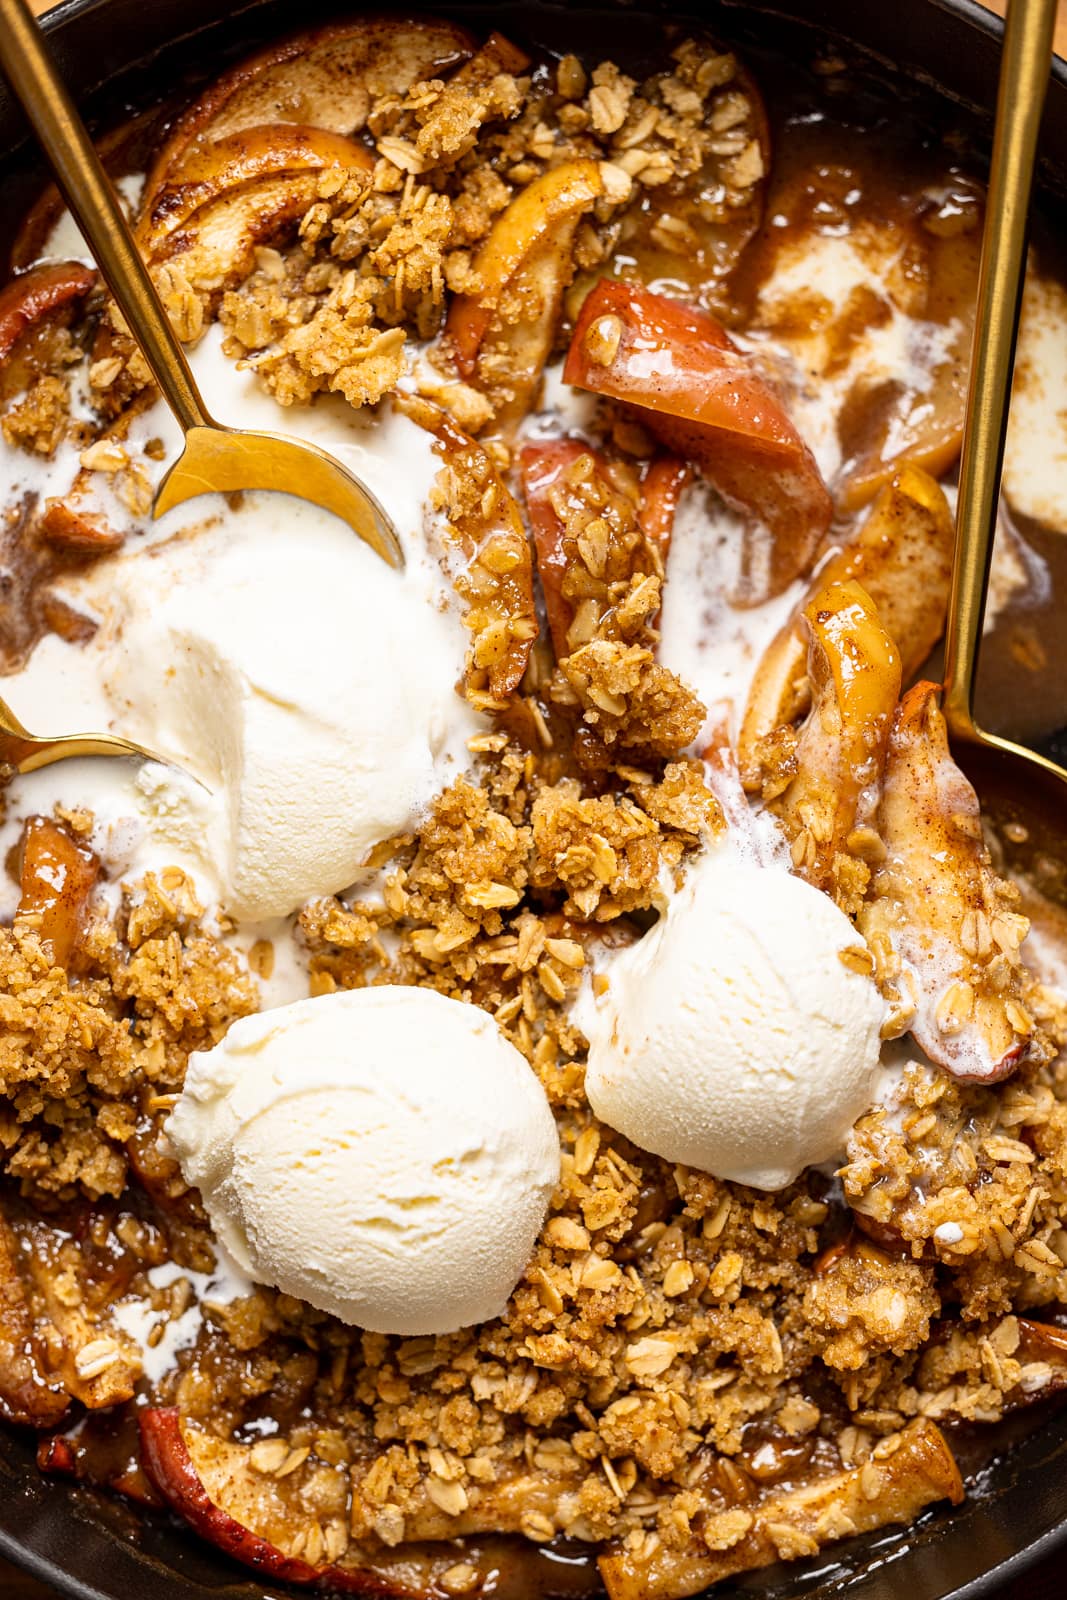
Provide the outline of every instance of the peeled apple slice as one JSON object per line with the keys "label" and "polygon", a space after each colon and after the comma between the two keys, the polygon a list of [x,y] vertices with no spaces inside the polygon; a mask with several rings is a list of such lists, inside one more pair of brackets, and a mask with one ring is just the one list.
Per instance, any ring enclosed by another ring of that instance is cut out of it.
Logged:
{"label": "peeled apple slice", "polygon": [[370,171],[376,158],[373,150],[355,137],[364,128],[373,94],[404,94],[413,83],[448,70],[472,55],[472,42],[465,30],[434,22],[414,23],[379,19],[329,27],[273,47],[233,69],[209,89],[179,119],[146,180],[138,238],[149,263],[174,262],[194,289],[211,295],[248,275],[256,246],[271,241],[301,218],[318,197],[318,173],[327,168]]}
{"label": "peeled apple slice", "polygon": [[417,22],[378,18],[328,26],[273,45],[225,73],[179,118],[148,176],[147,193],[153,195],[176,168],[194,141],[211,143],[262,125],[288,123],[315,127],[350,136],[364,127],[372,93],[403,94],[417,81],[439,76],[470,57],[475,46],[469,33],[457,26],[438,20]]}
{"label": "peeled apple slice", "polygon": [[993,870],[983,838],[979,802],[972,786],[951,757],[938,686],[921,681],[905,695],[895,714],[883,779],[877,826],[887,852],[873,879],[870,902],[860,915],[860,926],[870,944],[888,944],[902,963],[898,1033],[908,1029],[927,1056],[958,1078],[989,1083],[1005,1078],[1030,1053],[1035,1027],[1021,1003],[1023,970],[1018,964],[1018,948],[1029,927]]}
{"label": "peeled apple slice", "polygon": [[493,404],[497,427],[505,429],[525,415],[554,340],[563,294],[573,272],[572,248],[578,222],[605,191],[598,162],[584,159],[567,162],[543,174],[518,193],[497,220],[472,264],[480,285],[478,292],[453,299],[445,330],[445,341],[460,375],[484,390]]}
{"label": "peeled apple slice", "polygon": [[[900,655],[902,683],[908,684],[927,658],[943,631],[948,594],[954,531],[952,516],[942,488],[921,469],[906,464],[882,491],[858,532],[823,561],[816,581],[820,587],[855,580],[863,586]],[[810,705],[810,685],[806,670],[807,643],[799,612],[784,625],[765,652],[753,678],[739,739],[739,754],[743,771],[756,761],[758,743],[777,728],[805,713]]]}

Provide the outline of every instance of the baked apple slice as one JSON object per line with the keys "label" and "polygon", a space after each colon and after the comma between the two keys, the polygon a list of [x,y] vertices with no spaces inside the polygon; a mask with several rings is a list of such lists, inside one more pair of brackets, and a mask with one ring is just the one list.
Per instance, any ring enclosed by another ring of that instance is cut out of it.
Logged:
{"label": "baked apple slice", "polygon": [[32,339],[71,315],[83,302],[95,283],[95,273],[78,262],[40,264],[10,280],[0,291],[0,399],[7,398],[25,389],[34,377]]}
{"label": "baked apple slice", "polygon": [[525,445],[520,452],[519,462],[528,521],[532,532],[538,574],[541,584],[549,630],[557,660],[569,654],[572,647],[568,640],[568,632],[574,620],[575,604],[564,593],[568,564],[565,542],[565,523],[554,500],[564,493],[565,476],[588,451],[591,462],[595,459],[593,451],[581,439],[565,438]]}
{"label": "baked apple slice", "polygon": [[[152,1484],[176,1513],[204,1539],[271,1580],[304,1586],[317,1584],[349,1592],[385,1595],[417,1594],[421,1591],[384,1581],[371,1572],[338,1567],[327,1553],[331,1545],[347,1547],[347,1528],[341,1519],[336,1534],[297,1510],[283,1494],[277,1479],[256,1470],[251,1461],[252,1448],[224,1441],[188,1424],[184,1426],[176,1407],[142,1410],[139,1419],[142,1464]],[[294,1544],[306,1550],[312,1525],[316,1528],[310,1561],[293,1549]]]}
{"label": "baked apple slice", "polygon": [[[110,1319],[108,1293],[118,1300],[129,1285],[134,1267],[125,1261],[103,1263],[100,1254],[87,1247],[85,1237],[68,1234],[57,1227],[33,1223],[28,1226],[22,1269],[35,1322],[35,1335],[44,1354],[50,1378],[61,1385],[68,1396],[90,1410],[106,1410],[131,1399],[143,1366],[141,1348]],[[102,1208],[85,1214],[86,1230],[107,1216]]]}
{"label": "baked apple slice", "polygon": [[46,318],[84,299],[95,282],[95,275],[92,270],[76,262],[40,264],[14,278],[0,290],[0,361],[6,360],[20,338]]}
{"label": "baked apple slice", "polygon": [[733,1575],[787,1559],[816,1555],[828,1543],[895,1524],[910,1524],[925,1507],[945,1498],[958,1505],[965,1497],[960,1473],[945,1437],[934,1423],[919,1418],[881,1441],[868,1462],[797,1488],[788,1488],[761,1501],[698,1513],[692,1542],[678,1550],[659,1540],[643,1540],[632,1547],[625,1545],[601,1557],[598,1565],[610,1600],[684,1600]]}
{"label": "baked apple slice", "polygon": [[578,223],[605,192],[598,162],[582,159],[561,163],[527,185],[501,213],[474,260],[474,270],[480,286],[475,293],[456,297],[451,303],[444,336],[459,375],[483,390],[493,405],[497,429],[506,431],[526,414],[553,344],[563,293],[573,273],[573,242]]}
{"label": "baked apple slice", "polygon": [[834,401],[839,464],[830,483],[838,509],[849,514],[869,502],[905,460],[938,477],[953,464],[960,447],[977,284],[981,212],[980,195],[956,178],[945,198],[945,219],[938,219],[930,191],[919,185],[910,196],[888,188],[875,160],[865,169],[850,162],[837,169],[800,167],[775,192],[775,209],[782,226],[765,230],[754,248],[759,287],[752,325],[792,352],[800,385]]}
{"label": "baked apple slice", "polygon": [[271,1580],[344,1593],[420,1598],[441,1592],[436,1580],[456,1563],[455,1537],[506,1527],[516,1530],[525,1511],[542,1503],[554,1504],[560,1493],[560,1480],[547,1474],[532,1475],[481,1490],[478,1508],[456,1515],[440,1508],[426,1495],[424,1511],[409,1518],[408,1539],[442,1543],[403,1547],[394,1553],[370,1533],[362,1546],[351,1537],[368,1519],[356,1488],[353,1506],[322,1519],[309,1511],[300,1493],[302,1467],[284,1472],[288,1445],[281,1439],[262,1440],[251,1446],[220,1439],[182,1418],[177,1408],[149,1408],[139,1416],[141,1463],[150,1481],[166,1501],[201,1537]]}
{"label": "baked apple slice", "polygon": [[938,686],[922,681],[907,692],[895,714],[884,771],[877,825],[886,854],[871,883],[871,897],[860,916],[860,926],[872,947],[893,954],[902,969],[896,989],[899,1034],[909,1030],[929,1057],[958,1078],[989,1083],[1008,1076],[1036,1045],[1035,1029],[1022,1000],[1025,973],[1018,955],[1029,921],[1017,912],[1018,896],[993,870],[983,838],[979,802],[972,786],[951,757]]}
{"label": "baked apple slice", "polygon": [[798,873],[827,893],[836,887],[841,857],[850,857],[850,837],[856,827],[872,823],[878,803],[882,769],[900,687],[900,659],[868,595],[858,583],[851,581],[823,587],[804,610],[809,636],[807,671],[811,685],[812,709],[800,731],[796,749],[796,776],[770,808],[782,821],[791,840],[793,860]]}
{"label": "baked apple slice", "polygon": [[365,146],[342,135],[311,127],[282,124],[255,127],[210,143],[197,143],[186,153],[172,180],[156,188],[146,200],[137,232],[150,258],[164,254],[167,239],[187,223],[195,228],[194,213],[229,195],[234,199],[273,179],[316,173],[327,167],[372,169],[374,156]]}
{"label": "baked apple slice", "polygon": [[677,499],[685,474],[684,466],[670,458],[652,464],[640,482],[632,471],[612,467],[602,453],[580,440],[571,437],[525,444],[520,453],[520,470],[553,647],[559,660],[589,641],[613,607],[624,596],[634,578],[654,574],[662,578]]}
{"label": "baked apple slice", "polygon": [[566,383],[634,406],[642,422],[675,454],[690,461],[748,521],[742,576],[734,604],[752,605],[778,594],[810,567],[831,518],[832,504],[813,457],[767,382],[710,315],[632,284],[602,279],[588,295],[576,325],[563,372]]}
{"label": "baked apple slice", "polygon": [[18,1269],[18,1242],[7,1220],[0,1214],[0,1416],[8,1423],[39,1428],[54,1428],[69,1408],[69,1395],[54,1376],[46,1374],[38,1357],[33,1316],[28,1300],[25,1284]]}
{"label": "baked apple slice", "polygon": [[639,522],[646,536],[658,550],[665,565],[669,553],[675,517],[681,497],[691,478],[691,471],[687,463],[675,456],[659,455],[650,462],[642,478]]}
{"label": "baked apple slice", "polygon": [[380,1503],[362,1495],[359,1476],[354,1474],[348,1508],[349,1472],[345,1468],[342,1507],[332,1515],[316,1517],[301,1492],[303,1481],[320,1469],[314,1461],[306,1465],[301,1451],[289,1472],[284,1470],[289,1452],[286,1440],[274,1438],[247,1445],[218,1438],[181,1416],[177,1408],[147,1408],[139,1416],[141,1463],[150,1481],[174,1511],[207,1541],[274,1580],[354,1593],[419,1597],[440,1592],[437,1580],[456,1560],[455,1539],[479,1534],[518,1533],[527,1514],[536,1510],[548,1522],[565,1494],[576,1492],[577,1481],[545,1471],[523,1471],[492,1484],[459,1490],[465,1504],[447,1504],[424,1485],[414,1507],[409,1493],[404,1540],[417,1541],[392,1552],[371,1530],[381,1511]]}
{"label": "baked apple slice", "polygon": [[152,197],[175,172],[193,143],[211,144],[258,127],[287,123],[313,127],[350,137],[364,129],[373,94],[403,95],[416,82],[441,76],[473,55],[474,43],[468,31],[439,19],[416,21],[377,17],[336,24],[300,34],[267,48],[225,73],[178,119],[148,175],[145,194]]}
{"label": "baked apple slice", "polygon": [[27,820],[22,841],[20,876],[20,896],[15,915],[15,927],[35,930],[57,966],[66,967],[70,964],[86,917],[89,901],[99,877],[100,867],[96,856],[49,817],[37,816]]}
{"label": "baked apple slice", "polygon": [[[900,655],[902,683],[907,684],[923,664],[942,632],[947,604],[954,530],[952,516],[943,490],[925,471],[906,464],[883,490],[857,535],[823,562],[817,582],[821,586],[854,580],[863,586]],[[751,686],[738,742],[742,770],[749,771],[757,762],[757,744],[775,730],[805,714],[810,705],[810,686],[806,674],[806,648],[801,607],[777,634],[761,660]]]}
{"label": "baked apple slice", "polygon": [[[937,477],[952,468],[961,448],[975,309],[980,249],[979,230],[933,241],[928,256],[922,318],[942,334],[938,354],[928,358],[926,373],[910,383],[891,379],[872,382],[859,375],[838,424],[845,460],[834,486],[835,502],[847,514],[866,504],[889,481],[900,462],[909,461]],[[927,341],[936,350],[938,341]]]}
{"label": "baked apple slice", "polygon": [[325,28],[271,48],[225,75],[180,118],[147,178],[137,237],[149,263],[174,262],[194,289],[211,295],[248,275],[255,249],[298,221],[318,197],[318,173],[326,168],[367,171],[374,166],[374,151],[354,137],[364,128],[373,94],[404,94],[413,83],[446,70],[472,55],[470,36],[450,25],[377,19]]}
{"label": "baked apple slice", "polygon": [[174,263],[195,290],[212,293],[243,279],[252,268],[256,246],[277,238],[298,221],[318,197],[320,173],[327,168],[369,171],[374,159],[365,147],[340,135],[314,129],[266,126],[230,136],[212,145],[195,147],[188,157],[188,179],[184,162],[173,182],[163,185],[147,198],[138,238],[150,265]]}

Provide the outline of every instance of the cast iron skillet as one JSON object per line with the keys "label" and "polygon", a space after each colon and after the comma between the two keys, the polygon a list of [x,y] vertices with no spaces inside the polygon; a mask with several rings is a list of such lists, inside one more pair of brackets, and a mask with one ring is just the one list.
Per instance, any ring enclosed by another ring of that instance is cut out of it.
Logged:
{"label": "cast iron skillet", "polygon": [[[856,0],[783,0],[745,5],[738,0],[605,0],[581,6],[566,0],[522,0],[503,9],[492,0],[430,0],[419,9],[439,10],[486,33],[495,24],[562,49],[583,44],[625,55],[644,32],[653,48],[659,31],[655,13],[690,14],[731,43],[769,47],[803,61],[829,36],[860,46],[911,80],[923,80],[987,123],[994,101],[1000,24],[972,0],[896,0],[882,5]],[[907,1594],[918,1600],[980,1600],[1067,1540],[1067,1416],[1027,1415],[1009,1452],[987,1471],[962,1508],[928,1514],[912,1529],[852,1541],[813,1563],[765,1570],[715,1592],[715,1600],[758,1595],[764,1600],[885,1600]],[[256,1578],[165,1516],[145,1516],[123,1503],[36,1473],[32,1440],[0,1428],[0,1551],[75,1600],[280,1600],[297,1592]],[[103,125],[197,80],[213,77],[229,60],[286,31],[359,9],[359,0],[238,0],[230,7],[213,0],[62,0],[46,22],[65,79]],[[40,182],[40,164],[25,142],[25,126],[0,85],[0,217],[16,219]],[[1067,62],[1057,62],[1043,129],[1041,185],[1046,202],[1067,194]]]}

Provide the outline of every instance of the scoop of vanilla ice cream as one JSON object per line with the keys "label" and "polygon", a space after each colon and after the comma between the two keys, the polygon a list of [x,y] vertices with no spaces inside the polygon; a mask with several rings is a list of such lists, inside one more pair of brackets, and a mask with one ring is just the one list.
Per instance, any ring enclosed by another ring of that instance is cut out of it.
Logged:
{"label": "scoop of vanilla ice cream", "polygon": [[500,1316],[531,1255],[560,1171],[558,1134],[544,1091],[527,1062],[481,1009],[418,987],[389,986],[334,993],[238,1020],[215,1049],[192,1055],[182,1097],[167,1124],[187,1179],[199,1187],[216,1233],[238,1264],[253,1276],[361,1328],[410,1336],[452,1331]]}
{"label": "scoop of vanilla ice cream", "polygon": [[611,961],[607,989],[597,1001],[588,996],[576,1018],[591,1041],[585,1091],[596,1115],[653,1154],[764,1190],[784,1187],[805,1167],[835,1155],[857,1116],[870,1105],[884,1007],[872,981],[841,963],[839,951],[862,942],[850,922],[828,897],[788,872],[738,859],[725,844],[702,856],[654,929]]}
{"label": "scoop of vanilla ice cream", "polygon": [[[477,719],[454,690],[463,669],[465,638],[460,617],[444,603],[445,579],[433,563],[412,554],[403,573],[389,568],[338,520],[288,495],[256,495],[219,525],[142,552],[135,569],[119,574],[117,639],[106,684],[121,731],[190,769],[212,795],[201,795],[187,831],[205,837],[207,858],[218,865],[228,910],[246,922],[286,915],[310,899],[350,886],[372,845],[409,827],[462,766]],[[156,797],[173,809],[174,795]]]}

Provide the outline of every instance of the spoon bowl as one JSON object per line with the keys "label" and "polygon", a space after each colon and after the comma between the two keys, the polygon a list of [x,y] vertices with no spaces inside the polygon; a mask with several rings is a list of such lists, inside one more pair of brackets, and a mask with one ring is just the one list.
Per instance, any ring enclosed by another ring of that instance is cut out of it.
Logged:
{"label": "spoon bowl", "polygon": [[212,422],[191,427],[186,433],[183,451],[162,479],[153,501],[154,518],[187,501],[205,493],[256,490],[289,493],[311,502],[344,520],[370,548],[391,566],[402,567],[403,557],[394,527],[375,495],[337,461],[315,445],[273,434],[231,429]]}

